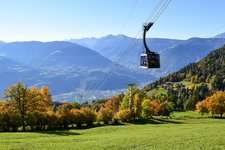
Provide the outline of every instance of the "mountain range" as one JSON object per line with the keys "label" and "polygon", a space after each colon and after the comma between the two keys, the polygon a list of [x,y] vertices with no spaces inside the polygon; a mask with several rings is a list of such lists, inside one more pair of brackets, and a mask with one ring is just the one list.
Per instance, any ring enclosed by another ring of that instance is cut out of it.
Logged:
{"label": "mountain range", "polygon": [[[206,56],[209,52],[222,46],[225,44],[225,38],[191,38],[187,40],[168,39],[154,38],[148,38],[147,43],[150,49],[161,54],[161,69],[147,71],[151,74],[158,77],[163,76],[178,70],[192,62],[196,62]],[[131,69],[137,70],[139,63],[140,55],[143,50],[143,43],[142,39],[138,39],[132,38],[122,35],[118,35],[114,36],[110,35],[100,38],[94,38],[74,39],[68,40],[81,45],[86,46],[98,52],[113,61],[118,63]],[[225,33],[217,36],[223,37]],[[122,61],[117,58],[121,58],[124,60]]]}
{"label": "mountain range", "polygon": [[[110,89],[112,90],[125,88],[128,83],[140,83],[156,79],[152,76],[131,70],[116,64],[94,51],[85,47],[73,43],[60,41],[52,42],[41,42],[33,41],[31,42],[18,42],[6,43],[0,47],[1,60],[0,65],[1,70],[0,73],[2,81],[1,82],[2,87],[0,91],[2,93],[9,85],[20,81],[23,82],[29,86],[35,85],[40,86],[45,85],[49,87],[53,95],[74,91],[79,88],[87,90],[106,90]],[[108,66],[116,66],[118,67],[111,72],[107,71]],[[103,80],[105,84],[102,84]]]}
{"label": "mountain range", "polygon": [[[161,57],[161,68],[159,69],[144,70],[139,68],[139,57],[143,50],[142,39],[137,39],[125,36],[126,35],[110,35],[100,38],[95,38],[73,39],[66,41],[42,42],[35,41],[25,42],[16,42],[8,43],[0,42],[0,81],[1,85],[0,94],[2,94],[6,88],[12,84],[20,81],[30,86],[36,85],[40,86],[44,85],[48,86],[51,91],[52,95],[56,95],[55,100],[66,95],[67,98],[72,96],[73,100],[79,97],[81,93],[87,97],[98,98],[104,97],[104,90],[108,90],[115,91],[126,88],[127,84],[132,83],[140,85],[145,85],[161,77],[178,70],[190,63],[199,61],[211,51],[225,44],[225,38],[193,38],[186,40],[152,38],[148,38],[147,42],[151,50],[160,53]],[[92,95],[98,93],[102,96]],[[107,95],[110,95],[108,91]]]}

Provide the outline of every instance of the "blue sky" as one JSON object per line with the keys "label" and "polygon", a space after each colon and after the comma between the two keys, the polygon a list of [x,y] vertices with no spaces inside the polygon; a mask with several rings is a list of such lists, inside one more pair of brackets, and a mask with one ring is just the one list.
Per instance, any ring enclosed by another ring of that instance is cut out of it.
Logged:
{"label": "blue sky", "polygon": [[[8,42],[15,41],[25,41],[34,40],[45,41],[62,40],[74,38],[95,37],[99,37],[111,34],[124,34],[128,36],[134,37],[155,6],[160,0],[0,0],[0,40]],[[173,0],[154,25],[148,35],[150,37],[186,39],[193,37],[208,37],[225,32],[225,15],[224,10],[225,4],[225,0]],[[133,7],[133,10],[128,19],[130,11]]]}

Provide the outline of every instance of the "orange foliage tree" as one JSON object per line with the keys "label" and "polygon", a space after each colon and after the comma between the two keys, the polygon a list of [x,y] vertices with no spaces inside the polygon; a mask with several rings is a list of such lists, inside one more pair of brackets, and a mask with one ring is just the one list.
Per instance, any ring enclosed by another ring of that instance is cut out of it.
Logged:
{"label": "orange foliage tree", "polygon": [[196,111],[200,113],[201,113],[202,116],[204,113],[208,113],[207,105],[208,101],[206,98],[205,100],[201,101],[196,104]]}
{"label": "orange foliage tree", "polygon": [[221,118],[224,112],[225,114],[225,92],[219,91],[217,91],[217,92],[212,95],[212,96],[207,98],[208,102],[207,105],[207,109],[213,114],[219,114]]}

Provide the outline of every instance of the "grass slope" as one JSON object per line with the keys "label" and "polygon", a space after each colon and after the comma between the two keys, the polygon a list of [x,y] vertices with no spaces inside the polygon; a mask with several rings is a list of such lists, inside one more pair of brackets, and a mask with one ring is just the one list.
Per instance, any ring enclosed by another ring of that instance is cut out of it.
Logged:
{"label": "grass slope", "polygon": [[106,126],[88,129],[56,131],[36,133],[24,133],[20,132],[14,133],[0,133],[0,141],[1,149],[141,149],[139,150],[146,149],[225,149],[225,119],[212,119],[208,118],[200,119],[180,119],[157,119],[139,122],[135,122],[131,124],[116,126]]}

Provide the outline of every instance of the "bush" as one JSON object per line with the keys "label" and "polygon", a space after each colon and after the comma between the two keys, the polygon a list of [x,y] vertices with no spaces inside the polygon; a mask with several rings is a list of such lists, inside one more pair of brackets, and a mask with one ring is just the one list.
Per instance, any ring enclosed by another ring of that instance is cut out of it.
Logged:
{"label": "bush", "polygon": [[205,100],[198,102],[196,105],[196,111],[200,113],[201,113],[202,117],[204,113],[208,113],[207,105],[208,101],[206,100]]}
{"label": "bush", "polygon": [[163,104],[162,102],[160,106],[161,108],[161,115],[166,116],[170,116],[170,113],[174,110],[174,106],[172,102],[170,102],[167,100],[163,102]]}
{"label": "bush", "polygon": [[3,103],[1,107],[0,105],[0,131],[9,131],[14,130],[12,131],[17,131],[19,126],[21,126],[20,117],[19,113],[14,110],[11,105],[6,102],[7,103]]}
{"label": "bush", "polygon": [[81,108],[81,110],[84,116],[84,120],[85,124],[89,125],[93,125],[93,124],[96,120],[97,119],[97,115],[95,111],[89,108]]}
{"label": "bush", "polygon": [[73,124],[76,124],[77,127],[81,127],[83,123],[84,125],[85,121],[85,116],[83,111],[79,109],[72,109],[71,112],[71,116],[72,118],[71,119]]}
{"label": "bush", "polygon": [[103,121],[105,123],[103,124],[108,124],[110,120],[111,121],[112,121],[114,114],[113,110],[112,110],[108,108],[105,108],[101,109],[98,113],[98,119],[99,121]]}
{"label": "bush", "polygon": [[50,110],[46,112],[46,123],[48,127],[48,129],[52,129],[57,127],[58,125],[59,127],[59,118],[58,118],[56,113],[53,111]]}
{"label": "bush", "polygon": [[119,120],[123,121],[123,122],[132,120],[132,113],[130,109],[122,109],[124,110],[120,110],[116,115],[116,118]]}

